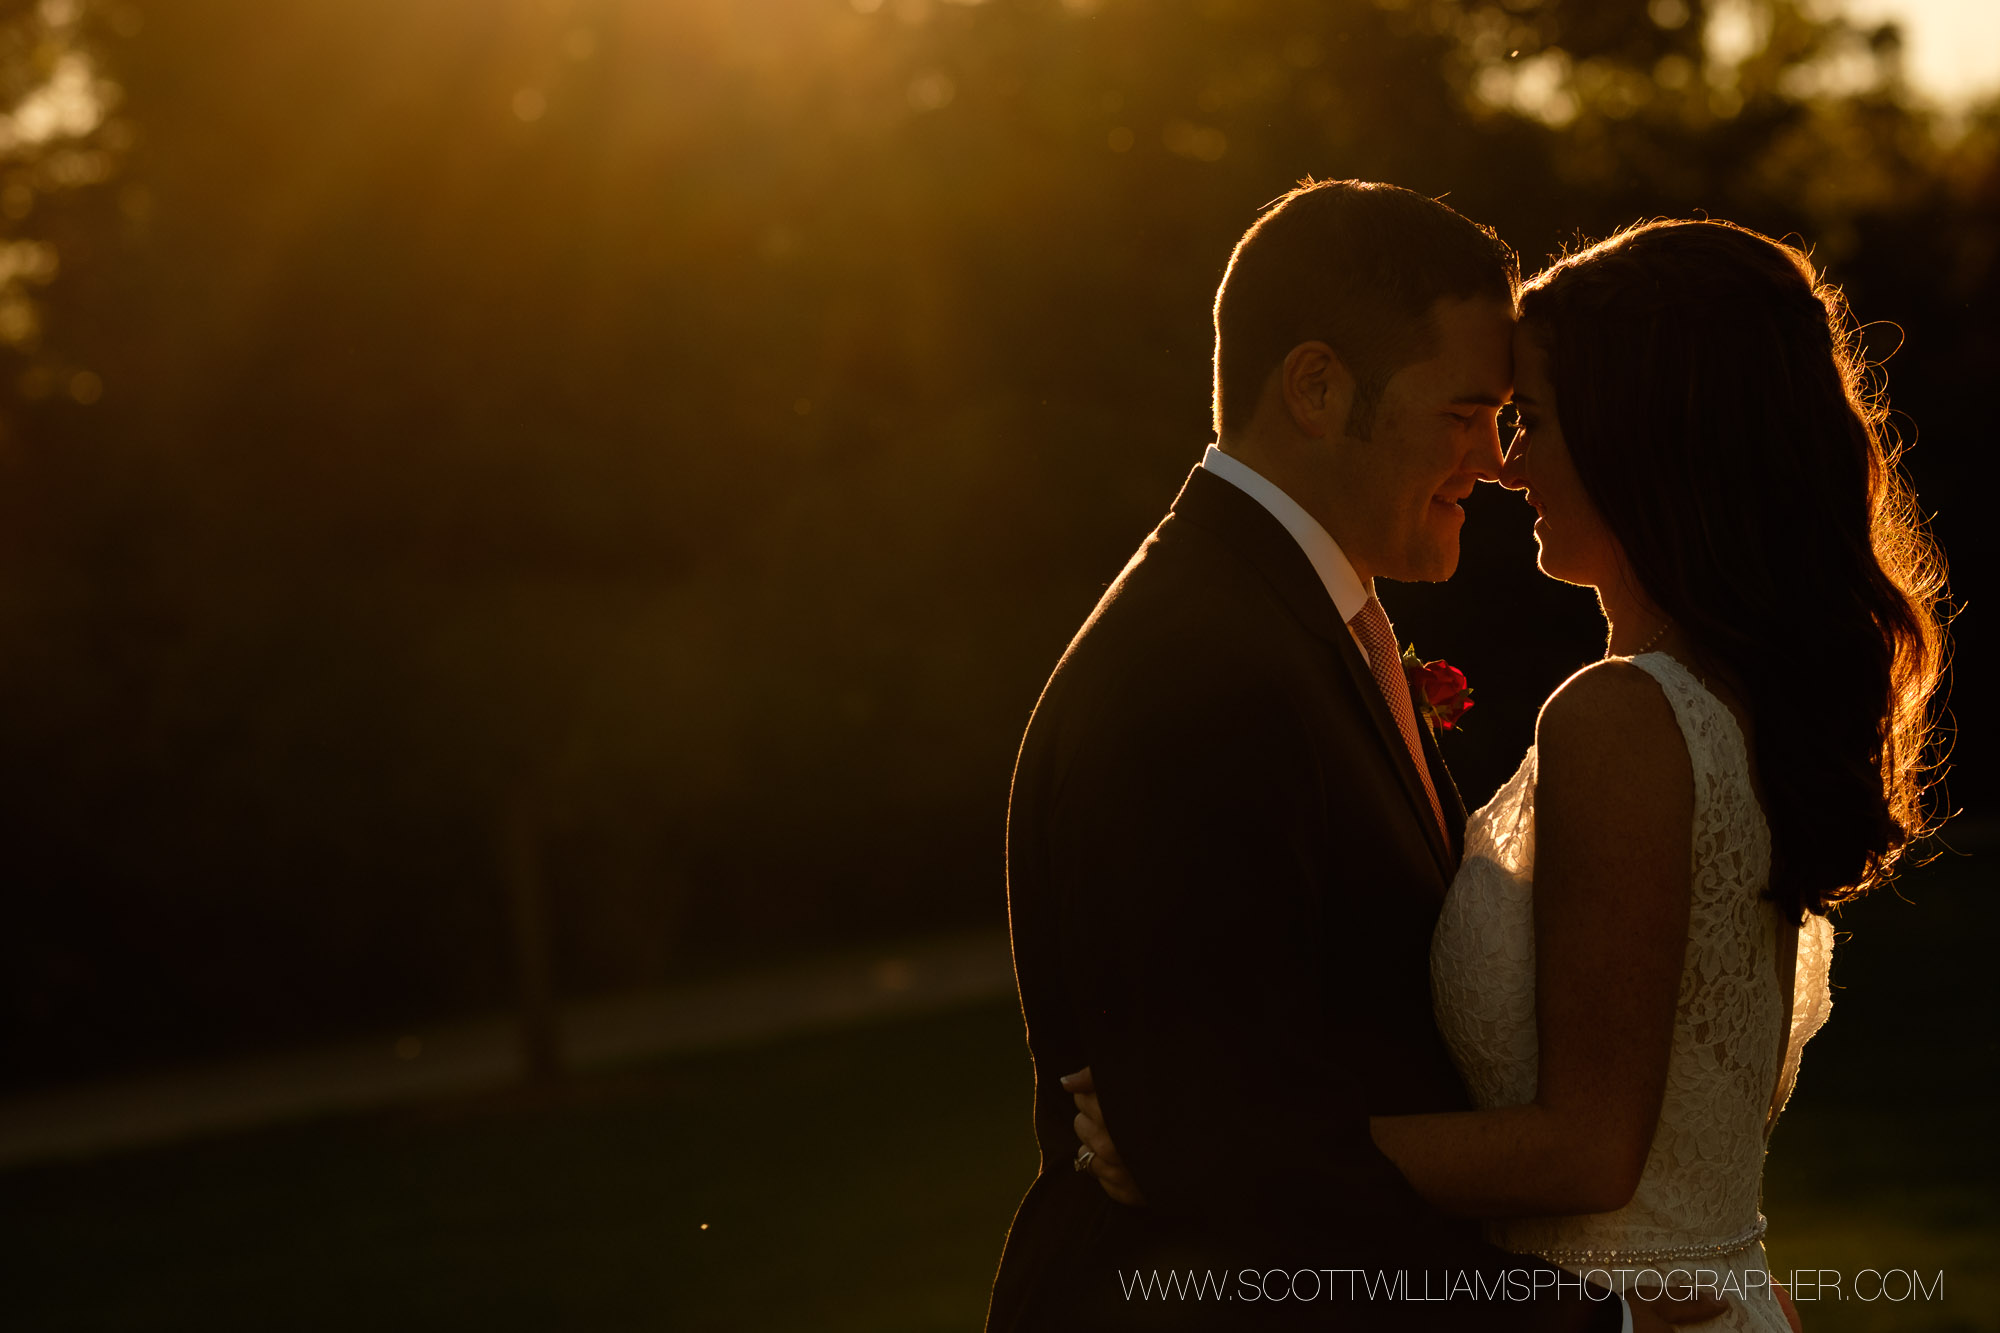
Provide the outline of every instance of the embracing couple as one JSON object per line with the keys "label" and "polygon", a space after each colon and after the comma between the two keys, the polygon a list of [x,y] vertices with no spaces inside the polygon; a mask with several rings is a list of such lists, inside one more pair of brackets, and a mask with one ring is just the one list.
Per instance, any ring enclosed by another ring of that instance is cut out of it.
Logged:
{"label": "embracing couple", "polygon": [[[1215,300],[1215,443],[1064,654],[1033,713],[1015,772],[1007,839],[1015,968],[1032,1052],[1041,1170],[1016,1214],[991,1297],[988,1332],[1111,1328],[1784,1329],[1796,1319],[1765,1273],[1759,1180],[1766,1139],[1828,1004],[1829,908],[1881,882],[1924,822],[1928,716],[1942,661],[1942,569],[1888,448],[1845,307],[1800,251],[1723,221],[1645,223],[1562,260],[1523,286],[1507,245],[1442,204],[1385,184],[1308,181],[1266,210],[1237,246]],[[1481,480],[1521,491],[1534,509],[1542,572],[1599,592],[1608,648],[1547,700],[1520,771],[1469,818],[1435,743],[1440,712],[1414,681],[1374,580],[1446,580],[1458,565],[1462,502]],[[1498,419],[1510,403],[1519,420],[1503,450]]]}

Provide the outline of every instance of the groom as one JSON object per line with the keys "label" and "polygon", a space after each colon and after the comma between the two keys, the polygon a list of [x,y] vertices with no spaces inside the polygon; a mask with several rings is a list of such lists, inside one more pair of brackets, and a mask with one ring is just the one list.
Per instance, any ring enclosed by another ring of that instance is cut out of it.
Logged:
{"label": "groom", "polygon": [[[1495,417],[1509,394],[1517,259],[1490,231],[1413,192],[1367,182],[1307,182],[1268,209],[1238,244],[1215,302],[1215,418],[1218,440],[1064,654],[1033,715],[1015,771],[1008,830],[1009,901],[1016,971],[1035,1069],[1040,1172],[1017,1211],[992,1293],[988,1333],[1121,1328],[1620,1329],[1625,1309],[1531,1259],[1502,1254],[1422,1200],[1370,1140],[1367,1116],[1464,1109],[1470,1105],[1432,1018],[1428,961],[1431,932],[1458,858],[1466,811],[1413,705],[1374,579],[1443,580],[1457,567],[1463,499],[1502,464]],[[1072,1166],[1074,1107],[1058,1076],[1086,1065],[1148,1207],[1121,1207]],[[1423,1300],[1427,1273],[1432,1297],[1471,1273],[1513,1298]]]}

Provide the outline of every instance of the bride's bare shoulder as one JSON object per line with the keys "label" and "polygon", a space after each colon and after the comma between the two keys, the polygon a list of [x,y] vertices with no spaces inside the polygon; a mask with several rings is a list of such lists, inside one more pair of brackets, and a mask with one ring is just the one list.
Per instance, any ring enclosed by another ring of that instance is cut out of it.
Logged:
{"label": "bride's bare shoulder", "polygon": [[1626,659],[1609,658],[1584,667],[1569,678],[1546,700],[1537,722],[1536,745],[1543,768],[1553,760],[1575,759],[1593,768],[1609,764],[1624,768],[1638,763],[1662,769],[1668,774],[1691,776],[1687,752],[1673,708],[1658,682],[1645,670]]}

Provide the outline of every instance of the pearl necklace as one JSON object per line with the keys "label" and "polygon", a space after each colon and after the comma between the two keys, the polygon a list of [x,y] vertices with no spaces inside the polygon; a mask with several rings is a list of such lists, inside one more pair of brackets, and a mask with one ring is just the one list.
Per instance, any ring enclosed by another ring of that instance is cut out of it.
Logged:
{"label": "pearl necklace", "polygon": [[1653,648],[1664,636],[1673,623],[1671,618],[1667,618],[1658,629],[1640,649],[1629,655],[1634,657],[1645,654]]}

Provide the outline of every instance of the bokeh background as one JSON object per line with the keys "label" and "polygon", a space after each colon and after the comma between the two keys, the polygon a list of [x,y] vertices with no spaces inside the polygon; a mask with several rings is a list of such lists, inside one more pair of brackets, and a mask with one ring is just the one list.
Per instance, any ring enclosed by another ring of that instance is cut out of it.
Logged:
{"label": "bokeh background", "polygon": [[[1901,897],[1852,908],[1838,1017],[1807,1064],[1781,1222],[1820,1247],[1792,1263],[1942,1264],[1970,1284],[1919,1310],[1824,1306],[1822,1327],[1996,1327],[1994,1160],[1966,1082],[1995,1052],[1973,1021],[1997,778],[1980,716],[2000,275],[2000,30],[1980,3],[1715,0],[7,0],[0,21],[0,1100],[406,1033],[489,1014],[518,1014],[533,1092],[17,1167],[0,1181],[3,1238],[45,1262],[12,1294],[40,1327],[316,1327],[317,1321],[536,1327],[971,1327],[1032,1159],[1025,1052],[1007,1000],[603,1073],[566,1061],[558,1016],[574,1004],[1000,927],[1006,783],[1022,726],[1054,658],[1208,441],[1209,301],[1231,244],[1260,206],[1303,175],[1381,178],[1438,196],[1502,231],[1528,266],[1642,216],[1719,216],[1804,242],[1850,295],[1959,593],[1951,831]],[[1467,669],[1480,703],[1448,756],[1474,804],[1512,771],[1545,691],[1602,647],[1591,598],[1536,577],[1526,507],[1486,487],[1450,585],[1384,589],[1403,636]],[[696,1231],[741,1204],[735,1250]],[[146,1274],[115,1294],[92,1273]]]}

